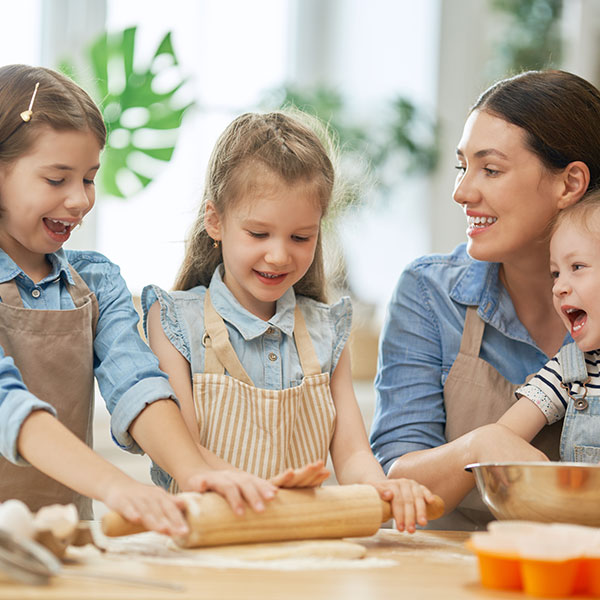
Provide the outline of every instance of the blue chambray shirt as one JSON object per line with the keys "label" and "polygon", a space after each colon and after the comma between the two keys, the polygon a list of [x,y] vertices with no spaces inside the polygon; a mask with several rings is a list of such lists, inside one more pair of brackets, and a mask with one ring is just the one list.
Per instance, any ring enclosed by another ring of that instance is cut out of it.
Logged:
{"label": "blue chambray shirt", "polygon": [[[98,301],[99,315],[94,343],[94,371],[102,396],[111,415],[111,435],[120,447],[133,453],[144,453],[127,432],[131,423],[147,405],[159,399],[175,397],[166,375],[159,370],[157,359],[140,337],[137,328],[138,317],[129,292],[117,266],[97,252],[60,250],[56,253],[47,255],[52,267],[51,273],[36,285],[4,251],[0,250],[0,283],[15,279],[25,308],[47,310],[62,310],[75,308],[65,284],[73,282],[67,263],[72,265],[95,295]],[[32,411],[42,409],[56,415],[54,408],[28,391],[12,358],[6,356],[0,346],[0,453],[9,461],[20,464],[28,464],[17,452],[16,441],[22,424]],[[37,298],[31,294],[34,290],[41,292]]]}
{"label": "blue chambray shirt", "polygon": [[[499,264],[477,261],[468,256],[465,244],[461,244],[450,255],[432,255],[419,258],[409,265],[401,276],[389,303],[380,341],[376,386],[376,406],[370,439],[373,451],[387,473],[396,458],[408,452],[431,448],[446,443],[444,432],[446,419],[443,394],[443,386],[459,351],[467,306],[478,305],[478,314],[486,324],[479,356],[511,382],[517,384],[524,382],[529,375],[538,371],[549,359],[537,346],[517,316],[509,295],[499,279]],[[564,344],[573,340],[566,334]]]}
{"label": "blue chambray shirt", "polygon": [[[352,314],[351,299],[344,297],[331,306],[303,296],[296,296],[292,287],[277,301],[275,315],[268,321],[264,321],[246,310],[237,300],[222,281],[222,265],[215,270],[209,286],[211,300],[216,310],[224,320],[231,343],[243,366],[256,387],[267,389],[284,389],[299,385],[304,377],[293,337],[295,303],[300,304],[322,371],[332,375],[350,333]],[[203,285],[184,291],[166,292],[155,285],[145,287],[142,293],[142,307],[144,311],[144,327],[146,327],[147,312],[157,299],[161,308],[161,324],[168,339],[190,364],[192,373],[204,373],[204,300],[206,289]],[[170,478],[154,464],[151,477],[159,486],[168,487]],[[269,359],[269,355],[275,356],[275,360]]]}

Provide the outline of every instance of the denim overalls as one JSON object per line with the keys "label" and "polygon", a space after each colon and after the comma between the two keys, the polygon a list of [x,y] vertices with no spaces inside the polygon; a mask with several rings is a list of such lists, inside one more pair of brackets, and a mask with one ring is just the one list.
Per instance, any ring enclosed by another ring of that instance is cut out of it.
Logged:
{"label": "denim overalls", "polygon": [[[569,395],[569,399],[564,420],[560,444],[560,460],[570,462],[596,463],[600,462],[600,396],[590,396],[586,387],[589,380],[584,354],[574,342],[563,347],[559,353],[559,360],[563,374],[563,386]],[[570,384],[575,382],[579,383],[583,389],[583,393],[571,395]]]}

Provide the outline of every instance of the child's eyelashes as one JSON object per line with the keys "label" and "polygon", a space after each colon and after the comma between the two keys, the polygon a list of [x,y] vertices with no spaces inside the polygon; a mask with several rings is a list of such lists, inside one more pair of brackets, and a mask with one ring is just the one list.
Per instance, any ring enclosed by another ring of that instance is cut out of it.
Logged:
{"label": "child's eyelashes", "polygon": [[267,234],[265,233],[252,231],[248,231],[248,234],[252,237],[261,239],[267,237]]}
{"label": "child's eyelashes", "polygon": [[[60,179],[58,179],[46,178],[47,183],[51,185],[52,186],[58,186],[64,183],[65,179],[64,178]],[[83,181],[84,185],[88,186],[93,185],[95,185],[95,180],[93,179],[84,178]]]}
{"label": "child's eyelashes", "polygon": [[308,242],[310,239],[310,237],[305,236],[293,235],[292,238],[294,241],[301,242]]}
{"label": "child's eyelashes", "polygon": [[[248,233],[251,237],[259,239],[265,239],[270,235],[265,232],[259,232],[248,230]],[[306,242],[310,241],[311,237],[310,236],[296,235],[294,234],[290,236],[293,241],[298,242]]]}

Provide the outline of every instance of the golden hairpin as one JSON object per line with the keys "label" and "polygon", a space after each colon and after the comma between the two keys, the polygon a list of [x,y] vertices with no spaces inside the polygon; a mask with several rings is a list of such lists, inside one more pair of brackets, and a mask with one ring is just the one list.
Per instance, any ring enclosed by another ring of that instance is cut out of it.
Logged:
{"label": "golden hairpin", "polygon": [[38,81],[36,84],[27,110],[20,113],[20,116],[24,122],[29,122],[33,114],[32,109],[37,92],[39,85]]}

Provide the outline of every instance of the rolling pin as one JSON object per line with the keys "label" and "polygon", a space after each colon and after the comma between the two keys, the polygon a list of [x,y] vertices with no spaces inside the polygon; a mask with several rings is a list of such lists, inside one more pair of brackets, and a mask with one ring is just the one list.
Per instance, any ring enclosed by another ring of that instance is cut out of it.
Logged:
{"label": "rolling pin", "polygon": [[[217,493],[182,493],[178,495],[185,499],[186,507],[184,511],[189,529],[189,534],[172,538],[178,545],[186,548],[246,543],[350,537],[364,537],[374,535],[384,522],[391,518],[391,505],[381,499],[376,489],[371,485],[356,484],[302,489],[280,489],[275,498],[267,503],[264,511],[259,513],[247,509],[243,516],[236,516],[225,499]],[[146,531],[142,525],[131,523],[115,512],[109,512],[102,518],[102,532],[108,536],[120,536]],[[440,517],[444,511],[444,501],[436,495],[434,501],[427,505],[427,518],[431,520]]]}

